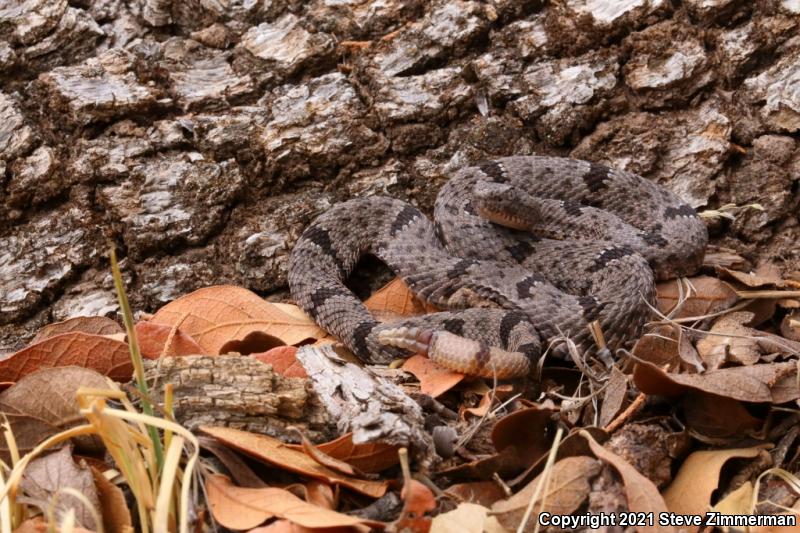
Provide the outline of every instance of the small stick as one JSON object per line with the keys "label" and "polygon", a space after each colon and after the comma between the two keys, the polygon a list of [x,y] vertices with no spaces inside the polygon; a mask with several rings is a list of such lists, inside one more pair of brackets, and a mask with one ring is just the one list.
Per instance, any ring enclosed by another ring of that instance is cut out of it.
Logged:
{"label": "small stick", "polygon": [[645,405],[646,396],[644,393],[640,393],[628,407],[605,427],[603,429],[609,434],[614,432],[618,429],[629,419],[640,410]]}

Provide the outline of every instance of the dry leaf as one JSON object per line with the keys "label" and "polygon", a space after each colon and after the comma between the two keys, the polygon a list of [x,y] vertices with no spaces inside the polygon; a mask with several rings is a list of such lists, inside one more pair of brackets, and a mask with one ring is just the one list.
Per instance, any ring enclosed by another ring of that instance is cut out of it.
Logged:
{"label": "dry leaf", "polygon": [[130,381],[133,369],[127,344],[107,337],[79,332],[72,332],[57,335],[27,346],[0,362],[0,381],[17,381],[26,375],[43,368],[70,366],[77,366],[92,369],[117,381]]}
{"label": "dry leaf", "polygon": [[750,514],[750,506],[752,502],[754,487],[750,481],[746,481],[745,483],[727,495],[714,506],[711,510],[724,514],[730,514],[745,515]]}
{"label": "dry leaf", "polygon": [[755,364],[759,360],[761,353],[757,339],[752,337],[754,330],[743,324],[753,319],[753,314],[749,312],[735,312],[724,316],[717,320],[703,339],[697,342],[697,351],[709,370],[720,368],[725,362],[733,362],[745,365]]}
{"label": "dry leaf", "polygon": [[[40,503],[40,508],[46,508],[56,492],[66,488],[71,488],[82,494],[95,509],[100,509],[100,504],[91,470],[85,464],[79,465],[72,459],[71,446],[65,446],[60,450],[44,456],[37,457],[28,464],[24,471],[20,486],[26,495]],[[56,519],[59,524],[64,514],[70,510],[74,510],[77,526],[91,530],[97,530],[99,526],[95,522],[91,512],[81,500],[72,495],[60,493],[56,505]]]}
{"label": "dry leaf", "polygon": [[225,475],[211,475],[206,478],[205,485],[210,508],[215,520],[225,527],[237,530],[244,530],[254,528],[270,518],[276,517],[285,519],[304,527],[315,528],[342,527],[364,525],[375,527],[383,526],[379,522],[364,520],[343,514],[308,503],[284,489],[271,487],[257,488],[235,487]]}
{"label": "dry leaf", "polygon": [[653,364],[659,367],[666,365],[670,368],[678,368],[680,364],[680,356],[678,352],[678,342],[675,329],[670,325],[664,325],[642,336],[635,344],[632,351],[636,358]]}
{"label": "dry leaf", "polygon": [[[168,356],[211,355],[205,352],[194,339],[179,329],[172,335],[174,327],[150,322],[138,322],[135,327],[137,338],[142,355],[151,359],[155,359],[163,355]],[[164,352],[164,346],[171,334],[172,336],[168,350]]]}
{"label": "dry leaf", "polygon": [[335,485],[341,485],[360,493],[375,498],[381,497],[386,491],[388,484],[384,481],[377,481],[361,480],[340,474],[321,465],[301,451],[290,448],[278,440],[264,435],[260,435],[230,428],[202,426],[200,430],[225,443],[258,459],[287,470]]}
{"label": "dry leaf", "polygon": [[520,468],[526,468],[543,456],[549,451],[554,435],[552,417],[558,410],[548,406],[533,406],[515,411],[499,420],[492,429],[491,438],[496,449],[501,452],[508,448],[513,448],[518,459]]}
{"label": "dry leaf", "polygon": [[250,356],[259,360],[264,363],[272,365],[275,372],[286,377],[292,377],[307,378],[308,375],[301,363],[297,360],[296,355],[298,348],[294,346],[279,346],[262,353],[249,354]]}
{"label": "dry leaf", "polygon": [[430,530],[431,519],[425,516],[426,513],[436,508],[436,500],[434,495],[429,488],[420,482],[413,479],[408,479],[401,490],[401,497],[405,503],[399,517],[392,525],[395,531],[411,531],[417,533],[425,533]]}
{"label": "dry leaf", "polygon": [[779,288],[793,287],[792,282],[783,280],[781,273],[780,267],[772,263],[762,263],[756,268],[755,272],[746,273],[723,267],[717,268],[717,272],[723,276],[741,283],[750,288],[756,288],[768,286]]}
{"label": "dry leaf", "polygon": [[103,530],[109,532],[118,533],[133,532],[132,519],[123,491],[117,486],[110,482],[99,470],[93,468],[91,469],[100,504],[100,510],[103,522]]}
{"label": "dry leaf", "polygon": [[235,483],[240,487],[257,488],[267,486],[265,482],[253,472],[240,455],[219,441],[213,438],[199,435],[198,440],[202,448],[211,453],[223,464]]}
{"label": "dry leaf", "polygon": [[755,430],[761,425],[761,421],[750,414],[739,401],[728,398],[691,390],[684,396],[682,404],[687,427],[695,434],[710,439],[727,439],[745,436],[750,432]]}
{"label": "dry leaf", "polygon": [[364,477],[363,473],[348,463],[331,456],[319,449],[297,428],[288,428],[296,430],[293,432],[301,439],[301,447],[304,453],[321,465],[335,471],[349,476],[358,477]]}
{"label": "dry leaf", "polygon": [[418,299],[400,278],[395,278],[386,285],[371,295],[364,303],[367,308],[379,320],[388,321],[403,317],[422,315],[439,311],[439,309]]}
{"label": "dry leaf", "polygon": [[780,333],[786,338],[793,341],[800,341],[800,313],[793,311],[787,314],[783,319],[780,326]]}
{"label": "dry leaf", "polygon": [[[662,512],[667,512],[667,505],[654,484],[626,461],[597,443],[587,431],[581,429],[580,434],[585,438],[595,456],[602,461],[612,466],[620,475],[624,484],[629,511],[636,513],[654,513],[656,517]],[[638,531],[643,533],[652,532],[672,532],[676,530],[672,527],[659,526],[656,520],[653,526],[639,526]]]}
{"label": "dry leaf", "polygon": [[214,354],[224,353],[223,348],[232,341],[242,341],[252,334],[268,335],[288,345],[296,344],[308,339],[324,338],[325,332],[315,324],[311,318],[295,312],[287,314],[285,305],[281,306],[268,302],[249,290],[234,286],[213,286],[198,290],[173,301],[160,309],[152,318],[150,322],[172,326],[180,322],[180,329],[193,338],[207,353]]}
{"label": "dry leaf", "polygon": [[[0,408],[8,417],[18,447],[22,453],[28,452],[40,442],[54,434],[84,422],[84,418],[79,412],[79,406],[76,399],[76,392],[81,387],[100,389],[108,389],[109,385],[104,377],[93,370],[79,367],[60,367],[44,369],[26,376],[13,386],[0,393]],[[76,440],[81,446],[97,450],[102,448],[102,444],[95,437],[82,437]],[[4,452],[8,450],[4,438],[0,450]]]}
{"label": "dry leaf", "polygon": [[[657,286],[657,307],[663,314],[668,315],[680,302],[680,309],[671,318],[695,317],[715,313],[729,308],[739,300],[735,290],[717,278],[706,276],[700,276],[688,279],[689,287],[680,284],[684,283],[682,279],[661,282]],[[682,294],[685,300],[681,302]]]}
{"label": "dry leaf", "polygon": [[497,501],[507,497],[502,488],[494,481],[477,481],[475,482],[462,483],[452,485],[445,489],[444,493],[461,503],[465,502],[478,504],[486,507],[490,507]]}
{"label": "dry leaf", "polygon": [[469,503],[460,503],[455,510],[440,514],[432,519],[430,530],[431,533],[483,533],[484,529],[484,523],[487,517],[488,509],[480,505]]}
{"label": "dry leaf", "polygon": [[463,380],[466,376],[462,374],[445,369],[441,367],[426,357],[419,355],[414,355],[404,362],[402,369],[414,375],[420,381],[420,392],[427,394],[435,398],[448,391]]}
{"label": "dry leaf", "polygon": [[598,422],[598,427],[606,427],[615,417],[620,410],[627,395],[628,387],[628,377],[615,366],[612,369],[610,377],[604,394]]}
{"label": "dry leaf", "polygon": [[116,322],[109,318],[100,316],[82,317],[69,318],[67,320],[46,325],[39,330],[31,342],[33,344],[50,337],[65,333],[74,332],[80,332],[95,335],[112,335],[120,333],[124,333],[124,329]]}
{"label": "dry leaf", "polygon": [[[541,511],[553,514],[571,514],[580,507],[589,495],[591,479],[599,473],[602,465],[599,461],[587,456],[577,456],[563,459],[555,463],[552,468],[550,481],[546,491],[542,490],[534,505],[534,510],[523,531],[533,531],[538,522],[538,516]],[[515,531],[519,526],[526,510],[545,474],[541,474],[509,499],[497,501],[492,507],[492,513],[504,527]]]}
{"label": "dry leaf", "polygon": [[652,395],[675,396],[685,393],[687,389],[693,389],[746,402],[775,402],[777,398],[773,396],[772,388],[782,384],[781,380],[789,376],[796,376],[798,366],[793,362],[754,365],[745,367],[724,368],[707,372],[703,374],[669,374],[654,365],[647,363],[637,363],[634,369],[634,382],[641,392]]}
{"label": "dry leaf", "polygon": [[718,488],[720,472],[726,462],[734,458],[753,458],[759,455],[762,449],[758,447],[739,449],[699,451],[691,453],[684,461],[670,486],[665,490],[663,495],[670,512],[682,514],[695,514],[704,515],[711,505],[711,499],[713,492]]}
{"label": "dry leaf", "polygon": [[[399,461],[398,450],[400,446],[377,442],[370,442],[359,444],[353,444],[352,433],[350,432],[332,441],[316,445],[318,449],[330,456],[345,462],[366,473],[376,473],[396,465]],[[301,449],[300,445],[287,445],[295,449]]]}

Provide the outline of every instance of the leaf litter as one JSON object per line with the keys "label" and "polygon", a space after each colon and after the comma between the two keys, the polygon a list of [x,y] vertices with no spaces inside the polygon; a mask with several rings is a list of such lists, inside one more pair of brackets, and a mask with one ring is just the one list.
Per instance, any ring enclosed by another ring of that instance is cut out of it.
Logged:
{"label": "leaf litter", "polygon": [[[622,353],[613,368],[595,367],[586,376],[554,361],[539,384],[522,384],[476,380],[441,370],[420,355],[407,360],[399,371],[375,369],[376,374],[396,380],[410,396],[426,395],[437,399],[420,403],[431,424],[450,428],[458,442],[453,454],[425,465],[410,462],[400,444],[344,431],[327,442],[311,438],[305,429],[275,428],[279,438],[233,427],[203,427],[205,446],[221,462],[203,467],[206,498],[195,500],[218,524],[237,531],[312,531],[317,529],[437,531],[491,531],[536,529],[538,512],[581,515],[606,511],[702,513],[706,511],[786,513],[800,507],[794,475],[800,470],[800,432],[771,431],[794,415],[800,395],[798,384],[798,281],[782,278],[775,265],[762,265],[753,272],[738,272],[730,266],[716,266],[719,277],[703,276],[659,284],[658,315],[630,353]],[[127,339],[116,321],[99,317],[82,317],[44,327],[33,342],[0,362],[0,380],[15,383],[0,395],[6,423],[1,454],[7,464],[36,447],[43,439],[81,423],[81,409],[72,399],[79,388],[106,389],[108,377],[125,383],[132,375]],[[142,354],[151,358],[249,353],[285,379],[311,379],[295,346],[316,341],[335,342],[295,305],[270,303],[242,287],[218,286],[199,290],[171,302],[135,326]],[[125,489],[99,470],[73,466],[72,448],[102,463],[102,443],[79,436],[68,445],[29,464],[32,478],[21,485],[30,502],[44,502],[63,476],[93,503],[97,517],[88,516],[76,499],[69,517],[79,527],[97,531],[96,518],[109,530],[129,530],[133,521],[124,498]],[[365,301],[372,312],[385,320],[437,311],[416,299],[400,280],[394,280]],[[761,481],[765,456],[773,470],[788,473]],[[647,439],[663,433],[659,451]],[[654,460],[645,460],[641,446],[649,447]],[[777,506],[768,498],[779,493],[785,496]],[[567,433],[553,448],[555,431]],[[43,524],[28,520],[18,530]],[[217,473],[219,467],[238,481]]]}

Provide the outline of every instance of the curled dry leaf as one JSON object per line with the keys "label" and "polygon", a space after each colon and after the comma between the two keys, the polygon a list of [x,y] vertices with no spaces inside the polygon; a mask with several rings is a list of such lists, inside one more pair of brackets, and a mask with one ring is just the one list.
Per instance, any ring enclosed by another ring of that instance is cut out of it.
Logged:
{"label": "curled dry leaf", "polygon": [[[0,409],[7,414],[18,447],[22,453],[26,453],[49,436],[79,424],[85,421],[79,412],[79,406],[76,399],[76,391],[82,387],[98,389],[109,389],[106,378],[93,370],[79,367],[60,367],[40,370],[25,377],[8,389],[0,393]],[[92,437],[82,437],[76,440],[82,448],[102,449],[101,443]],[[9,451],[3,438],[0,453]]]}
{"label": "curled dry leaf", "polygon": [[297,428],[292,427],[286,429],[293,429],[294,434],[301,439],[301,447],[304,453],[321,465],[330,469],[349,476],[360,477],[364,477],[364,473],[346,462],[338,459],[327,454],[318,448]]}
{"label": "curled dry leaf", "polygon": [[98,497],[93,475],[89,467],[84,464],[76,464],[72,457],[71,446],[65,446],[61,450],[33,459],[25,468],[20,485],[21,490],[30,498],[40,502],[41,509],[46,507],[55,494],[59,492],[55,511],[56,515],[56,521],[60,523],[63,516],[68,510],[75,510],[76,525],[91,530],[98,530],[99,524],[95,524],[94,517],[83,501],[72,495],[60,493],[64,488],[70,488],[82,494],[95,510],[100,508],[100,501]]}
{"label": "curled dry leaf", "polygon": [[[534,510],[526,524],[524,531],[533,531],[538,521],[539,512],[548,512],[554,514],[572,514],[584,503],[590,492],[590,482],[600,471],[602,464],[589,456],[577,456],[563,459],[554,464],[550,473],[550,481],[545,490],[541,489],[538,499],[534,502]],[[544,479],[543,472],[518,492],[508,499],[497,501],[492,507],[492,512],[501,525],[513,531],[517,529],[539,485]]]}
{"label": "curled dry leaf", "polygon": [[439,311],[439,309],[418,299],[400,278],[396,278],[371,295],[364,303],[378,320],[388,321],[401,317],[422,315]]}
{"label": "curled dry leaf", "polygon": [[93,467],[91,469],[95,484],[100,505],[100,510],[103,522],[104,531],[125,533],[126,532],[133,532],[132,518],[122,490],[110,481],[98,470]]}
{"label": "curled dry leaf", "polygon": [[706,276],[699,276],[687,280],[681,279],[662,282],[657,285],[657,308],[664,314],[675,318],[696,317],[715,313],[729,308],[739,300],[735,290],[727,284],[717,278]]}
{"label": "curled dry leaf", "polygon": [[[400,446],[377,442],[370,442],[359,444],[352,443],[352,431],[332,441],[316,445],[318,449],[330,456],[347,463],[364,473],[376,473],[396,465],[399,461],[398,450]],[[287,445],[292,448],[300,449],[300,445]]]}
{"label": "curled dry leaf", "polygon": [[279,346],[262,353],[249,354],[250,356],[257,359],[266,364],[271,364],[275,372],[286,377],[292,377],[307,378],[308,375],[301,363],[297,360],[296,355],[298,349],[294,346]]}
{"label": "curled dry leaf", "polygon": [[671,512],[682,514],[697,514],[704,515],[711,505],[711,496],[718,486],[721,469],[728,461],[734,458],[754,458],[760,454],[762,448],[754,447],[752,448],[700,451],[694,452],[685,459],[671,484],[664,492],[664,499]]}
{"label": "curled dry leaf", "polygon": [[[212,355],[205,352],[201,346],[191,337],[179,329],[173,333],[173,327],[149,322],[138,322],[135,327],[137,338],[142,356],[153,359],[164,356]],[[165,351],[166,342],[169,341],[169,345]]]}
{"label": "curled dry leaf", "polygon": [[501,452],[509,448],[513,448],[515,456],[519,458],[519,468],[526,468],[543,456],[548,452],[552,443],[554,436],[552,416],[559,410],[548,406],[533,406],[515,411],[499,420],[493,427],[491,435],[492,441],[496,449]]}
{"label": "curled dry leaf", "polygon": [[[634,369],[634,382],[642,392],[653,395],[672,396],[680,395],[691,389],[747,402],[782,403],[789,400],[785,397],[791,397],[791,390],[785,389],[791,379],[797,377],[797,365],[793,362],[761,364],[744,367],[735,367],[718,369],[701,374],[670,374],[649,363],[637,363]],[[795,398],[800,397],[800,390],[796,390]]]}
{"label": "curled dry leaf", "polygon": [[428,358],[421,355],[414,355],[404,362],[402,369],[414,375],[420,381],[420,392],[427,394],[435,398],[448,391],[463,380],[467,376],[441,367]]}
{"label": "curled dry leaf", "polygon": [[710,370],[720,368],[725,362],[733,362],[744,365],[753,365],[759,360],[761,353],[757,339],[754,335],[754,330],[743,324],[753,319],[753,314],[749,312],[734,312],[719,318],[704,337],[697,344],[697,351]]}
{"label": "curled dry leaf", "polygon": [[451,485],[443,493],[461,503],[465,502],[478,504],[486,507],[490,507],[497,501],[508,497],[498,483],[494,481],[478,481]]}
{"label": "curled dry leaf", "polygon": [[335,485],[341,485],[362,494],[375,498],[381,497],[387,491],[387,483],[383,481],[374,481],[358,479],[338,473],[318,463],[301,451],[293,449],[285,445],[279,440],[266,436],[229,428],[202,426],[201,431],[255,458],[284,469]]}
{"label": "curled dry leaf", "polygon": [[[629,511],[636,513],[654,513],[656,517],[662,512],[667,512],[667,506],[654,483],[640,473],[626,461],[597,443],[588,432],[581,430],[580,434],[585,438],[592,452],[597,458],[613,467],[620,475],[624,484]],[[639,527],[638,531],[645,533],[652,532],[674,532],[675,528],[664,526],[659,526],[657,521],[653,526],[645,526]]]}
{"label": "curled dry leaf", "polygon": [[131,377],[133,368],[127,343],[100,335],[96,335],[79,332],[71,332],[57,335],[27,346],[0,362],[0,381],[17,381],[23,377],[39,369],[53,367],[76,366],[92,369],[117,381],[128,381]]}
{"label": "curled dry leaf", "polygon": [[172,326],[179,323],[180,329],[193,338],[209,354],[220,354],[225,345],[237,340],[241,341],[251,334],[265,334],[278,339],[288,345],[296,344],[308,339],[324,338],[325,332],[315,324],[310,317],[295,312],[287,313],[285,305],[277,305],[264,300],[254,293],[244,288],[232,286],[213,286],[198,290],[175,300],[161,308],[152,318],[150,322]]}
{"label": "curled dry leaf", "polygon": [[345,527],[363,525],[380,528],[384,524],[350,516],[306,502],[284,489],[272,487],[248,488],[234,486],[227,477],[220,475],[211,475],[206,478],[205,486],[211,511],[215,519],[225,527],[236,530],[247,530],[255,527],[272,517],[282,518],[304,527],[315,528]]}
{"label": "curled dry leaf", "polygon": [[112,335],[120,333],[124,333],[124,329],[116,322],[110,318],[99,316],[83,316],[67,319],[67,320],[46,325],[39,330],[31,342],[32,345],[47,338],[65,333],[74,332],[80,332],[95,335]]}

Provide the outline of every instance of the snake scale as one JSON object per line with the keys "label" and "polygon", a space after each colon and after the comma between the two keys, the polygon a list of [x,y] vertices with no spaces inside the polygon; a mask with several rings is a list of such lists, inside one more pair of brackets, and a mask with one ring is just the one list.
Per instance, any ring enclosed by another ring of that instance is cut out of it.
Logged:
{"label": "snake scale", "polygon": [[[548,345],[558,355],[564,356],[568,346],[558,339],[570,338],[584,355],[597,352],[588,325],[599,320],[609,350],[624,346],[639,338],[655,298],[655,281],[692,274],[701,266],[708,238],[706,228],[694,209],[663,187],[634,174],[587,161],[543,156],[514,156],[486,162],[460,170],[441,189],[436,199],[433,223],[416,208],[400,200],[384,197],[360,198],[337,204],[314,220],[297,241],[289,261],[289,284],[294,299],[319,325],[337,337],[364,362],[385,363],[399,356],[422,353],[448,368],[472,375],[508,378],[527,375]],[[363,254],[373,254],[388,265],[419,298],[447,311],[385,323],[378,322],[344,283]]]}

